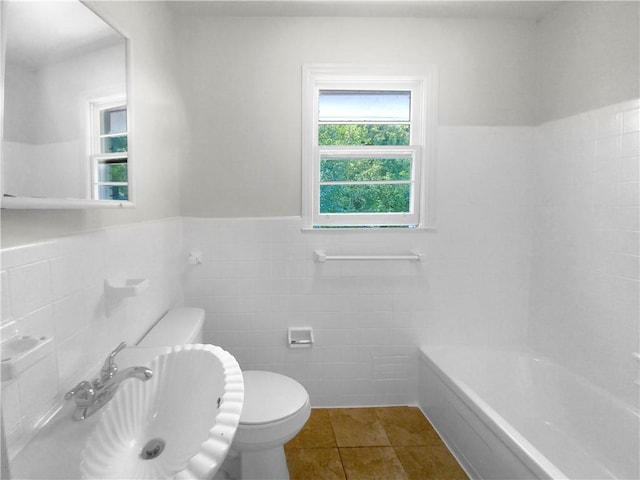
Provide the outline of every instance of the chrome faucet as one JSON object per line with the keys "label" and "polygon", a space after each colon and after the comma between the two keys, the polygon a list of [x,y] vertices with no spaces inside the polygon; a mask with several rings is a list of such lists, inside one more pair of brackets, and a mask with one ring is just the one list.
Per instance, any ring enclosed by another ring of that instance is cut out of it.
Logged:
{"label": "chrome faucet", "polygon": [[82,381],[71,390],[65,394],[64,399],[69,400],[74,397],[77,405],[73,415],[74,420],[84,420],[96,412],[111,400],[121,382],[129,378],[136,378],[142,381],[148,381],[152,376],[152,371],[148,368],[139,366],[126,368],[120,371],[114,361],[115,356],[126,346],[126,342],[122,342],[109,355],[105,361],[100,373],[100,377],[95,379],[91,382],[86,381]]}

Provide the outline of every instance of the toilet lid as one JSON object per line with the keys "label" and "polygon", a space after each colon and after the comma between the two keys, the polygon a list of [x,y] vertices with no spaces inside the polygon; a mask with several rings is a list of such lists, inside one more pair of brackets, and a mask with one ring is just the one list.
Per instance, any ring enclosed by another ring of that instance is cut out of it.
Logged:
{"label": "toilet lid", "polygon": [[309,399],[307,391],[296,381],[286,376],[277,373],[264,371],[243,371],[244,385],[244,402],[240,420],[240,424],[259,424],[268,423],[284,419],[296,413],[305,406]]}

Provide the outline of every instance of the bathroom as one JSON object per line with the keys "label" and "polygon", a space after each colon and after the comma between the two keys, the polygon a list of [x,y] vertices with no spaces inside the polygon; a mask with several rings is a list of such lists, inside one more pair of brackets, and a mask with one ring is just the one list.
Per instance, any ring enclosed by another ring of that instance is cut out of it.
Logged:
{"label": "bathroom", "polygon": [[[315,407],[418,405],[420,350],[423,345],[468,345],[497,349],[524,346],[552,359],[638,412],[639,175],[639,2],[289,2],[86,2],[130,40],[128,81],[135,209],[2,209],[2,331],[53,339],[53,350],[19,377],[2,383],[2,420],[8,455],[12,457],[62,401],[63,393],[97,367],[121,340],[133,344],[169,309],[180,304],[205,309],[204,340],[230,351],[243,369],[265,369],[289,375],[305,386]],[[310,64],[435,64],[438,70],[437,121],[428,196],[429,226],[415,229],[303,229],[302,66]],[[385,255],[419,251],[422,262],[315,262],[316,249],[332,254]],[[147,278],[149,287],[136,297],[116,301],[105,294],[105,279]],[[287,346],[287,328],[308,326],[314,328],[314,347],[294,349]]]}

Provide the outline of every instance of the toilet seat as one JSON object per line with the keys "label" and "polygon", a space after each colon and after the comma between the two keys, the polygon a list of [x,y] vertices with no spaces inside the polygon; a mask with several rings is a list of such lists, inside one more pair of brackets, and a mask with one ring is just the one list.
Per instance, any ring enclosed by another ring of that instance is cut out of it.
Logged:
{"label": "toilet seat", "polygon": [[247,427],[263,425],[281,421],[293,416],[308,405],[309,399],[307,391],[296,381],[279,373],[264,371],[244,371],[243,375],[245,392],[244,403],[239,425]]}

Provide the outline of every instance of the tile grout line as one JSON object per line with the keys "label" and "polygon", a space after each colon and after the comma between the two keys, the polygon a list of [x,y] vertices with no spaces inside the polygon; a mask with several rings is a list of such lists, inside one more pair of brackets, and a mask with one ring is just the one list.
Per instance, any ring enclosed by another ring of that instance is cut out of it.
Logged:
{"label": "tile grout line", "polygon": [[[345,479],[348,480],[347,474],[346,470],[344,466],[344,462],[340,447],[338,446],[338,442],[336,437],[332,419],[331,416],[330,411],[327,412],[327,417],[328,417],[334,442],[335,443],[338,454],[340,461],[341,468]],[[332,409],[327,409],[330,410]]]}

